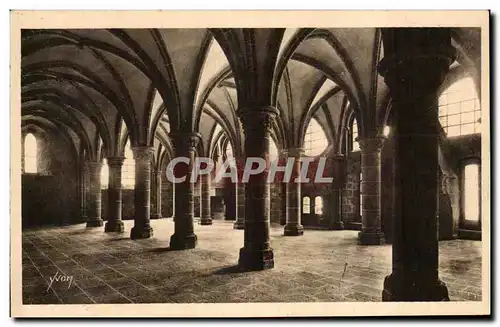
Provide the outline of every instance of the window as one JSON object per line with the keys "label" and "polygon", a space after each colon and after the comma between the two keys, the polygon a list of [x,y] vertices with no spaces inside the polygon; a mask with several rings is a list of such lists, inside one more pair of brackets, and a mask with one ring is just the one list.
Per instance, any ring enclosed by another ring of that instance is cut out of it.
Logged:
{"label": "window", "polygon": [[37,166],[37,141],[35,137],[32,133],[26,135],[24,142],[24,173],[38,173]]}
{"label": "window", "polygon": [[463,205],[464,219],[468,221],[478,222],[480,217],[480,212],[479,208],[480,204],[480,191],[479,168],[479,164],[468,164],[464,167],[463,186],[463,199],[462,201]]}
{"label": "window", "polygon": [[475,88],[474,83],[471,77],[467,77],[456,82],[446,89],[439,98],[439,118],[441,125],[448,137],[466,135],[480,132],[481,111],[480,104]]}
{"label": "window", "polygon": [[229,159],[233,158],[233,150],[232,146],[230,142],[228,142],[226,147],[226,151],[225,151],[227,159]]}
{"label": "window", "polygon": [[303,198],[303,205],[302,212],[305,214],[310,214],[310,198],[306,196],[306,197]]}
{"label": "window", "polygon": [[323,200],[321,196],[316,196],[315,199],[315,214],[320,215],[324,214],[323,213]]}
{"label": "window", "polygon": [[383,130],[383,134],[386,138],[390,133],[390,128],[389,126],[385,126]]}
{"label": "window", "polygon": [[351,133],[352,141],[352,151],[360,151],[359,142],[357,141],[356,140],[358,136],[358,131],[357,122],[355,118],[352,123]]}
{"label": "window", "polygon": [[135,186],[135,162],[132,151],[130,147],[130,143],[128,140],[125,149],[124,154],[125,158],[123,163],[122,174],[122,187],[128,189],[133,189]]}
{"label": "window", "polygon": [[269,151],[269,160],[270,162],[275,161],[278,157],[278,149],[276,144],[272,138],[270,138]]}
{"label": "window", "polygon": [[230,142],[228,141],[225,149],[225,153],[226,159],[229,163],[231,165],[235,166],[236,163],[233,152],[233,148]]}
{"label": "window", "polygon": [[304,151],[307,156],[317,156],[324,152],[328,145],[328,141],[326,135],[321,126],[316,119],[312,118],[306,131],[304,141]]}
{"label": "window", "polygon": [[220,137],[218,140],[217,138],[222,131],[222,128],[220,124],[217,124],[214,129],[212,136],[211,144],[213,148],[214,144],[215,141],[220,141]]}
{"label": "window", "polygon": [[109,169],[106,158],[104,158],[101,170],[101,189],[106,189],[108,188],[109,178]]}

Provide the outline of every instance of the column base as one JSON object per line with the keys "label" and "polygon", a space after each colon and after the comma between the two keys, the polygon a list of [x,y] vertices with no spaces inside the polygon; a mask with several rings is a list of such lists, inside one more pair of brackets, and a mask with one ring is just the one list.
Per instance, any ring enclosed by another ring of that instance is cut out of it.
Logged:
{"label": "column base", "polygon": [[244,270],[250,271],[270,269],[274,268],[274,256],[273,251],[271,248],[264,250],[248,250],[245,248],[241,248],[240,250],[238,266]]}
{"label": "column base", "polygon": [[124,231],[124,224],[122,220],[112,221],[112,222],[108,220],[105,225],[105,232],[110,232],[123,233]]}
{"label": "column base", "polygon": [[82,215],[80,218],[79,222],[81,223],[85,223],[88,222],[88,217],[86,215]]}
{"label": "column base", "polygon": [[197,243],[197,237],[194,233],[188,234],[181,234],[175,233],[171,236],[170,241],[170,249],[175,250],[180,250],[193,249],[196,247]]}
{"label": "column base", "polygon": [[284,236],[302,236],[304,232],[304,229],[302,225],[298,224],[286,224],[284,228]]}
{"label": "column base", "polygon": [[87,227],[102,227],[104,225],[104,221],[103,220],[99,218],[100,219],[96,219],[88,220],[86,226]]}
{"label": "column base", "polygon": [[233,226],[234,229],[240,230],[244,230],[245,226],[245,224],[244,219],[238,218],[237,219],[234,223]]}
{"label": "column base", "polygon": [[199,222],[200,225],[212,225],[213,223],[211,217],[201,217],[201,218]]}
{"label": "column base", "polygon": [[226,219],[225,214],[225,213],[221,212],[223,213],[213,213],[211,214],[211,218],[214,220],[224,220]]}
{"label": "column base", "polygon": [[152,214],[150,217],[150,219],[159,219],[164,218],[159,214]]}
{"label": "column base", "polygon": [[362,231],[358,233],[358,244],[363,245],[381,245],[385,244],[385,238],[383,233],[381,232],[368,232]]}
{"label": "column base", "polygon": [[329,227],[330,230],[344,230],[344,225],[342,221],[338,222],[336,222],[332,223]]}
{"label": "column base", "polygon": [[382,295],[382,300],[387,302],[392,301],[392,302],[401,301],[399,302],[408,301],[450,301],[446,285],[439,279],[427,282],[420,278],[403,278],[399,277],[393,273],[393,274],[386,276],[384,282],[384,289]]}
{"label": "column base", "polygon": [[153,230],[150,226],[146,227],[140,226],[142,227],[134,226],[131,230],[130,238],[133,240],[139,239],[143,239],[150,238],[153,236]]}

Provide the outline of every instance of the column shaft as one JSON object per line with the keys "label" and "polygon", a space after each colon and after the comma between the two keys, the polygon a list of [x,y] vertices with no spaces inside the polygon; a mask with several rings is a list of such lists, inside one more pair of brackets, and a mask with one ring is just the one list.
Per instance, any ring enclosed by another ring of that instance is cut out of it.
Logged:
{"label": "column shaft", "polygon": [[158,171],[156,174],[156,185],[157,195],[156,199],[157,209],[157,218],[161,218],[163,217],[162,212],[162,175],[161,171]]}
{"label": "column shaft", "polygon": [[89,188],[87,206],[87,227],[98,227],[103,226],[103,221],[101,217],[101,185],[100,176],[102,164],[99,162],[93,162],[89,161],[86,163],[87,167],[87,171],[89,175]]}
{"label": "column shaft", "polygon": [[382,297],[384,301],[442,301],[449,300],[447,288],[438,278],[438,264],[439,260],[437,234],[438,197],[438,144],[439,126],[437,102],[437,92],[455,56],[455,50],[451,45],[451,31],[446,28],[421,28],[417,29],[381,29],[385,44],[390,44],[378,69],[384,77],[392,96],[393,123],[395,138],[395,185],[396,189],[395,204],[396,215],[393,222],[392,274],[386,277]]}
{"label": "column shaft", "polygon": [[124,159],[123,157],[108,157],[107,162],[109,170],[108,197],[108,215],[105,227],[105,232],[124,232],[124,227],[122,219],[122,167]]}
{"label": "column shaft", "polygon": [[284,236],[298,236],[303,235],[304,229],[301,223],[302,208],[301,203],[301,184],[295,181],[296,177],[300,179],[300,170],[301,166],[300,161],[303,153],[303,149],[288,149],[288,157],[292,157],[295,158],[292,172],[290,180],[286,184],[286,224],[284,228]]}
{"label": "column shaft", "polygon": [[173,140],[175,151],[177,157],[185,157],[189,159],[189,164],[177,163],[174,169],[174,175],[179,178],[186,177],[184,181],[175,184],[175,214],[174,216],[175,230],[170,240],[170,248],[176,250],[191,249],[196,247],[197,243],[197,237],[194,231],[194,183],[190,182],[192,171],[193,163],[195,156],[195,150],[200,138],[199,134],[191,133],[181,133],[173,134],[172,132],[171,136]]}
{"label": "column shaft", "polygon": [[236,202],[237,209],[236,216],[236,220],[233,226],[234,229],[243,230],[245,225],[245,184],[243,183],[239,180],[237,185],[236,186],[236,193],[237,204]]}
{"label": "column shaft", "polygon": [[[270,243],[269,232],[270,234],[270,185],[267,183],[268,167],[262,173],[255,175],[251,175],[245,187],[245,217],[244,240],[244,247],[240,249],[239,266],[246,270],[260,270],[274,268],[274,255]],[[245,135],[245,139],[244,150],[247,158],[252,157],[257,157],[268,159],[269,154],[270,134],[272,123],[279,111],[272,107],[257,110],[239,111]]]}
{"label": "column shaft", "polygon": [[362,199],[362,229],[358,236],[359,243],[365,245],[377,245],[385,243],[384,235],[381,229],[381,151],[384,139],[383,137],[376,137],[363,139],[359,141],[361,149],[361,169],[362,177],[360,190]]}
{"label": "column shaft", "polygon": [[210,190],[211,174],[201,175],[201,212],[200,225],[212,225],[211,211]]}
{"label": "column shaft", "polygon": [[334,162],[334,178],[333,182],[331,186],[332,190],[331,195],[333,202],[331,206],[332,214],[332,218],[331,222],[330,229],[335,230],[343,230],[344,226],[342,218],[342,192],[344,188],[345,184],[346,175],[347,173],[345,167],[345,158],[341,153],[336,153],[333,158]]}
{"label": "column shaft", "polygon": [[153,230],[150,224],[150,206],[151,172],[151,162],[153,154],[153,149],[150,147],[134,147],[132,150],[134,154],[135,164],[135,182],[134,197],[135,213],[134,226],[131,231],[131,239],[138,239],[149,238],[153,236]]}
{"label": "column shaft", "polygon": [[161,199],[162,195],[162,180],[161,171],[156,171],[153,175],[154,179],[154,183],[153,184],[152,189],[154,193],[153,199],[154,203],[155,201],[154,206],[151,206],[152,210],[151,217],[151,219],[158,219],[162,218],[162,207],[161,209],[162,203]]}
{"label": "column shaft", "polygon": [[88,185],[88,171],[87,166],[85,161],[83,161],[81,165],[80,178],[80,204],[81,218],[81,222],[87,222],[88,218],[87,217],[87,205],[89,188]]}

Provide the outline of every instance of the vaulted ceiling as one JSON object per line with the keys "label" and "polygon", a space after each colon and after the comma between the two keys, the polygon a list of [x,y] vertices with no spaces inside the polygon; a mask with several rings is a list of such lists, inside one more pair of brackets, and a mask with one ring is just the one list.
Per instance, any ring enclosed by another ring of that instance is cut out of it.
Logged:
{"label": "vaulted ceiling", "polygon": [[[356,116],[361,135],[376,131],[384,121],[388,102],[388,91],[376,68],[383,55],[380,29],[369,28],[303,29],[136,29],[22,30],[22,109],[23,123],[45,128],[62,128],[76,147],[90,158],[97,157],[101,146],[107,156],[121,155],[128,137],[133,145],[154,146],[157,159],[173,156],[169,132],[200,132],[203,138],[199,151],[210,153],[210,141],[216,126],[220,125],[231,141],[236,155],[241,155],[243,147],[243,131],[237,116],[238,110],[251,110],[257,106],[273,105],[280,110],[280,118],[275,122],[273,136],[280,147],[301,146],[309,120],[314,117],[321,125],[334,148],[338,149],[347,117]],[[453,42],[459,54],[452,73],[470,73],[477,82],[480,76],[480,33],[478,29],[459,28],[453,30]]]}

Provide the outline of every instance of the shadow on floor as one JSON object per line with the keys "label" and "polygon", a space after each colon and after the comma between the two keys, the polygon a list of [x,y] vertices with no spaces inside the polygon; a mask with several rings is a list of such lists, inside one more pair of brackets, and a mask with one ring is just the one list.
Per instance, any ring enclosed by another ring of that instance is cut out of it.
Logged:
{"label": "shadow on floor", "polygon": [[169,247],[159,247],[161,248],[157,248],[147,249],[146,252],[153,253],[161,253],[173,251],[177,251],[176,250]]}
{"label": "shadow on floor", "polygon": [[130,238],[128,237],[122,237],[120,238],[115,238],[107,240],[108,242],[112,242],[121,241],[130,240]]}
{"label": "shadow on floor", "polygon": [[89,228],[87,229],[86,227],[85,229],[77,230],[69,232],[70,235],[84,234],[88,233],[92,231],[93,230]]}
{"label": "shadow on floor", "polygon": [[223,275],[236,274],[248,272],[246,270],[237,265],[231,265],[233,266],[228,266],[220,268],[213,272],[213,275]]}

